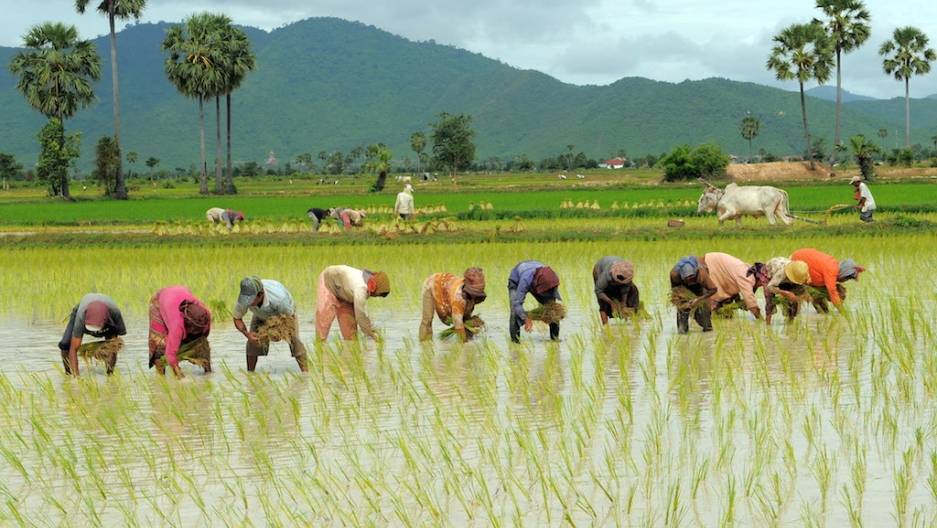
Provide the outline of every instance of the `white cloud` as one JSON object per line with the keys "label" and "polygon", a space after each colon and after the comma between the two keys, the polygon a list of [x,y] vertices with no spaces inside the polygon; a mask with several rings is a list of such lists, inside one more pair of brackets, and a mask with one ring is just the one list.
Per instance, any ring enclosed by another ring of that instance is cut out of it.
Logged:
{"label": "white cloud", "polygon": [[[657,0],[438,0],[430,3],[423,0],[218,0],[151,0],[144,17],[144,21],[175,20],[200,10],[224,11],[238,23],[269,30],[310,16],[334,16],[368,23],[414,40],[429,40],[462,47],[525,69],[537,69],[568,82],[602,84],[627,76],[641,76],[659,80],[676,81],[714,76],[779,85],[764,68],[772,35],[785,25],[817,16],[813,0],[768,1],[730,0],[688,0],[665,2]],[[845,58],[844,86],[851,91],[882,97],[900,96],[901,86],[882,73],[877,48],[896,26],[914,24],[932,36],[937,47],[937,2],[921,0],[866,0],[873,17],[873,36],[863,48]],[[107,30],[103,18],[95,14],[77,15],[72,0],[46,0],[24,3],[18,0],[0,0],[0,45],[16,45],[29,25],[48,20],[58,20],[76,24],[84,36],[96,36]],[[911,81],[912,95],[922,96],[937,92],[937,72]]]}

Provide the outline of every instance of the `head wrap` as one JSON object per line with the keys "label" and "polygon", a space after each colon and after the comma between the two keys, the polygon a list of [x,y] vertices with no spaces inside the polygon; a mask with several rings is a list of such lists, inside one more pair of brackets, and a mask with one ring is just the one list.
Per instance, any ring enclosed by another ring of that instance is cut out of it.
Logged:
{"label": "head wrap", "polygon": [[482,269],[477,267],[470,267],[464,273],[463,291],[477,300],[479,298],[483,299],[486,297],[485,290],[485,277]]}
{"label": "head wrap", "polygon": [[197,303],[189,301],[183,301],[180,305],[180,311],[182,312],[186,333],[191,336],[202,336],[207,335],[210,329],[211,321],[211,314],[209,310],[203,306]]}
{"label": "head wrap", "polygon": [[862,180],[863,179],[859,176],[853,176],[850,181],[850,184],[860,183]]}
{"label": "head wrap", "polygon": [[389,278],[385,272],[379,271],[372,274],[368,281],[369,286],[371,291],[371,295],[376,296],[387,296],[390,292],[390,285]]}
{"label": "head wrap", "polygon": [[554,271],[548,266],[542,266],[535,271],[533,282],[533,291],[539,295],[543,295],[558,287],[560,282],[558,277]]}
{"label": "head wrap", "polygon": [[94,332],[100,332],[106,325],[110,317],[109,309],[105,303],[100,301],[95,301],[88,304],[85,311],[84,321],[85,329]]}
{"label": "head wrap", "polygon": [[609,271],[612,280],[619,284],[627,284],[632,282],[634,271],[634,266],[630,261],[626,261],[618,261],[612,264]]}
{"label": "head wrap", "polygon": [[860,273],[866,269],[856,264],[856,262],[852,259],[845,259],[839,263],[839,272],[837,278],[838,281],[845,281],[853,278],[857,280]]}
{"label": "head wrap", "polygon": [[761,285],[767,284],[769,282],[770,278],[767,268],[763,263],[756,263],[748,269],[746,276],[754,276],[755,280],[756,286]]}
{"label": "head wrap", "polygon": [[695,276],[699,271],[699,262],[695,256],[685,256],[678,261],[674,269],[678,272],[681,279],[686,279],[689,277]]}

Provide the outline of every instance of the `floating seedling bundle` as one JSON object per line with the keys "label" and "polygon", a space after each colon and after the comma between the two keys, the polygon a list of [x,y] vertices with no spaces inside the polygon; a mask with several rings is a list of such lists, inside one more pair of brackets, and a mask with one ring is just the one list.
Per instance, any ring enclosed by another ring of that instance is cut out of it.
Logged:
{"label": "floating seedling bundle", "polygon": [[528,318],[534,321],[540,321],[548,324],[557,323],[565,319],[567,312],[566,306],[559,302],[552,301],[545,304],[541,305],[534,309],[526,312]]}
{"label": "floating seedling bundle", "polygon": [[[463,321],[468,338],[472,338],[483,330],[485,323],[479,316],[475,315]],[[455,328],[450,326],[439,333],[439,337],[443,339],[447,339],[457,335]],[[451,325],[451,320],[446,323]]]}
{"label": "floating seedling bundle", "polygon": [[275,342],[291,340],[297,327],[295,315],[284,315],[276,315],[264,320],[262,324],[256,333],[257,337],[262,341],[271,341]]}
{"label": "floating seedling bundle", "polygon": [[124,343],[120,337],[81,344],[78,350],[78,356],[89,360],[93,359],[107,362],[116,355],[123,349]]}

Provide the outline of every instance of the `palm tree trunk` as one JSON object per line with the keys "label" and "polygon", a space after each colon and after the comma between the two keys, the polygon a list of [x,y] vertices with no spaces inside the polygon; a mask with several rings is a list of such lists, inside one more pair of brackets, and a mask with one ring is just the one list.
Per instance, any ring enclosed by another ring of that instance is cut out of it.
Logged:
{"label": "palm tree trunk", "polygon": [[806,149],[805,153],[810,165],[811,170],[815,169],[811,145],[811,140],[808,125],[805,95],[803,82],[799,82],[800,90],[800,97],[802,112],[802,118],[806,145]]}
{"label": "palm tree trunk", "polygon": [[216,95],[215,97],[216,107],[216,142],[215,165],[215,190],[216,194],[223,194],[224,188],[222,177],[221,150],[221,124],[220,101],[220,96]]}
{"label": "palm tree trunk", "polygon": [[[115,26],[114,0],[110,0],[108,4],[109,13],[108,14],[110,34],[110,49],[111,57],[113,110],[114,118],[114,139],[120,153],[120,112],[118,71],[117,48]],[[115,186],[115,191],[112,197],[119,200],[124,200],[128,198],[128,195],[122,171],[122,159],[119,155],[116,163]]]}
{"label": "palm tree trunk", "polygon": [[830,164],[832,165],[836,159],[836,147],[840,145],[841,137],[841,117],[842,95],[841,58],[841,49],[837,44],[836,51],[837,86],[836,93],[835,122],[834,133],[834,147],[831,151],[830,156]]}
{"label": "palm tree trunk", "polygon": [[236,194],[236,189],[233,183],[233,170],[231,144],[231,94],[230,92],[226,94],[226,157],[226,183],[225,192],[228,194]]}
{"label": "palm tree trunk", "polygon": [[201,163],[200,182],[200,194],[208,194],[207,171],[206,145],[205,142],[205,126],[203,96],[199,95],[198,101],[199,105],[200,142],[200,159]]}
{"label": "palm tree trunk", "polygon": [[748,162],[751,163],[753,155],[752,154],[752,139],[750,138],[748,139],[749,147],[749,153]]}
{"label": "palm tree trunk", "polygon": [[[60,187],[60,194],[63,199],[67,200],[71,200],[72,198],[70,194],[68,176],[68,167],[67,164],[61,176]],[[66,148],[66,136],[64,126],[64,118],[59,117],[59,120],[62,125],[61,134],[58,139],[60,150],[60,152],[65,152]]]}
{"label": "palm tree trunk", "polygon": [[909,80],[907,77],[905,80],[905,112],[906,116],[905,133],[905,147],[909,149],[911,145],[910,140],[910,111],[909,88]]}

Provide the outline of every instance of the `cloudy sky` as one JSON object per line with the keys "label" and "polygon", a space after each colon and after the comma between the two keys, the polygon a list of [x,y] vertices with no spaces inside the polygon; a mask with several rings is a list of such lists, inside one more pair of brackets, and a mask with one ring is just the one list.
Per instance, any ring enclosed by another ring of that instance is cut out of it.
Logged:
{"label": "cloudy sky", "polygon": [[[764,68],[772,36],[783,26],[817,16],[813,0],[768,1],[764,0],[679,0],[667,2],[652,0],[190,0],[149,0],[143,21],[176,21],[198,10],[222,11],[239,23],[269,30],[307,17],[334,16],[368,23],[413,40],[434,40],[475,51],[517,67],[540,70],[566,82],[578,84],[606,84],[630,75],[675,82],[716,76],[779,85]],[[896,26],[915,25],[931,36],[937,48],[937,2],[930,0],[865,0],[872,14],[872,38],[863,48],[845,58],[844,87],[853,92],[879,97],[902,96],[902,85],[882,73],[877,48]],[[80,16],[73,11],[73,0],[0,0],[0,46],[16,45],[29,25],[48,20],[64,21],[77,25],[84,36],[95,36],[107,29],[104,19],[92,14]],[[937,93],[937,67],[935,72],[911,81],[912,97]],[[787,89],[797,89],[792,84],[779,84]]]}

